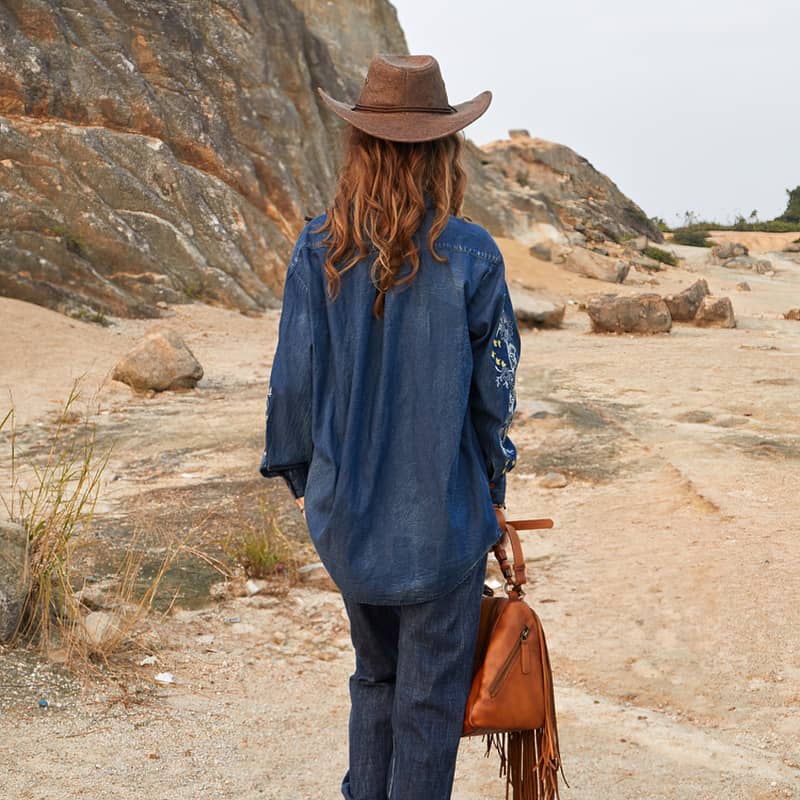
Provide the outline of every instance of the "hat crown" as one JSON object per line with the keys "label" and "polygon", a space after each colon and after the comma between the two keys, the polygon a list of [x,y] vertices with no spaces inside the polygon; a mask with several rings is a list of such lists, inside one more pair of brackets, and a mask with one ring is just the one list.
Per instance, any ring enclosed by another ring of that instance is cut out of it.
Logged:
{"label": "hat crown", "polygon": [[355,109],[364,109],[429,110],[447,112],[454,111],[448,100],[446,89],[437,60],[430,55],[389,55],[379,54],[372,59]]}

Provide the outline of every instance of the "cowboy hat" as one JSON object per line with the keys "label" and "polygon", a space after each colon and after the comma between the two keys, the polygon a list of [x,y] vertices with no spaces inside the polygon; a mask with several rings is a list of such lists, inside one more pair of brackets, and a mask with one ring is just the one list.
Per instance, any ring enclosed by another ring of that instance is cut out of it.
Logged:
{"label": "cowboy hat", "polygon": [[371,61],[357,104],[353,105],[336,100],[318,86],[318,91],[325,104],[337,115],[360,130],[379,138],[404,142],[420,142],[447,136],[467,126],[483,114],[489,106],[492,96],[490,91],[485,91],[470,100],[453,106],[449,102],[438,62],[430,55],[392,55],[378,54]]}

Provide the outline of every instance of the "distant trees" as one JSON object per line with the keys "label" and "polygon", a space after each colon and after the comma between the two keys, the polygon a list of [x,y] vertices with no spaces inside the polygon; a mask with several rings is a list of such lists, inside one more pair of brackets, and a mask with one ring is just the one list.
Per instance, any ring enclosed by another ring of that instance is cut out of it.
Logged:
{"label": "distant trees", "polygon": [[789,198],[785,212],[777,219],[787,222],[796,224],[800,223],[800,186],[797,186],[791,190],[787,189],[786,191]]}

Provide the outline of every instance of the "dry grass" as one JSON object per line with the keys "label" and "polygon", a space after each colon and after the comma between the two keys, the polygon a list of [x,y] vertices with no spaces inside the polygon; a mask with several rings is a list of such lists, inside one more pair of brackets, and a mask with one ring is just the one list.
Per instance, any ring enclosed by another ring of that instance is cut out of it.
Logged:
{"label": "dry grass", "polygon": [[152,613],[154,601],[167,570],[185,549],[185,537],[168,542],[165,554],[154,574],[141,586],[146,549],[133,538],[109,583],[112,587],[103,594],[101,609],[93,614],[83,600],[88,585],[78,577],[75,562],[79,548],[89,543],[92,523],[112,447],[99,450],[92,413],[78,411],[80,395],[76,381],[56,420],[42,457],[29,456],[22,462],[18,451],[13,407],[0,422],[0,434],[7,433],[10,453],[10,486],[0,496],[8,517],[23,526],[29,539],[28,591],[19,623],[10,644],[17,646],[32,646],[78,673],[121,667],[132,653],[151,650],[156,638],[151,634],[158,621]]}

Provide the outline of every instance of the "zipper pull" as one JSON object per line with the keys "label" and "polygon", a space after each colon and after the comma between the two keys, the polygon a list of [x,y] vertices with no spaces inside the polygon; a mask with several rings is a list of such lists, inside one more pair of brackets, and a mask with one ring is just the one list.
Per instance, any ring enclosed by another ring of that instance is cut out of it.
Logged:
{"label": "zipper pull", "polygon": [[521,669],[523,674],[529,674],[530,670],[530,657],[529,634],[529,628],[526,626],[521,633],[520,638],[521,641],[520,656]]}

